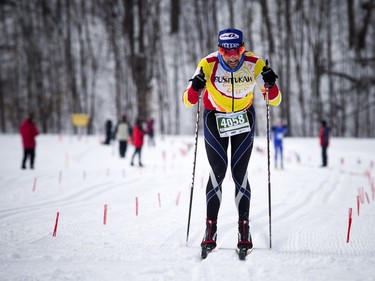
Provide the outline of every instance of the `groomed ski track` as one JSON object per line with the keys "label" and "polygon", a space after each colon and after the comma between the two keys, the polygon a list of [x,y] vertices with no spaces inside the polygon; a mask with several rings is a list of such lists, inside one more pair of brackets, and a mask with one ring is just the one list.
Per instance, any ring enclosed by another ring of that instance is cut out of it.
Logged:
{"label": "groomed ski track", "polygon": [[[223,197],[218,223],[218,249],[202,261],[199,247],[205,227],[205,185],[209,172],[202,137],[198,143],[197,165],[189,241],[186,246],[186,231],[193,156],[193,136],[156,138],[157,147],[149,147],[146,142],[143,153],[144,168],[129,166],[133,147],[128,148],[126,159],[119,159],[117,143],[107,146],[100,144],[100,136],[82,137],[47,135],[39,135],[35,170],[20,170],[22,151],[19,135],[0,135],[2,163],[0,167],[0,280],[227,280],[375,280],[375,202],[372,196],[371,182],[375,176],[375,140],[332,139],[329,151],[329,169],[320,168],[320,149],[317,138],[286,138],[284,145],[284,170],[275,169],[271,162],[272,204],[272,239],[273,249],[269,249],[266,140],[257,136],[248,172],[252,190],[251,213],[251,227],[254,249],[245,261],[240,261],[235,250],[237,239],[237,213],[234,201],[234,189],[229,168],[223,184]],[[349,207],[353,209],[353,220],[350,238],[350,243],[346,243]],[[362,189],[365,196],[357,215],[357,197]],[[60,215],[56,238],[52,236],[57,211]],[[103,224],[103,207],[108,205],[107,222]],[[136,215],[136,197],[138,201],[138,215]]]}

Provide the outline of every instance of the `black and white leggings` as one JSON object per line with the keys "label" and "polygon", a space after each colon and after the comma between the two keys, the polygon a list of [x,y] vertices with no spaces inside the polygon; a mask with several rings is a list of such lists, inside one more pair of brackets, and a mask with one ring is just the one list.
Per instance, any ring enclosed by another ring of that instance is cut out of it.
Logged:
{"label": "black and white leggings", "polygon": [[228,156],[227,152],[229,141],[231,141],[231,169],[235,187],[235,201],[238,211],[239,220],[249,220],[249,212],[251,195],[251,191],[247,174],[247,169],[253,146],[255,118],[255,112],[252,105],[247,111],[247,113],[251,129],[250,132],[243,133],[235,136],[221,138],[217,129],[215,113],[218,111],[210,110],[204,110],[204,130],[205,146],[208,159],[211,169],[207,186],[206,191],[207,219],[216,221],[218,216],[222,195],[222,185],[228,165]]}

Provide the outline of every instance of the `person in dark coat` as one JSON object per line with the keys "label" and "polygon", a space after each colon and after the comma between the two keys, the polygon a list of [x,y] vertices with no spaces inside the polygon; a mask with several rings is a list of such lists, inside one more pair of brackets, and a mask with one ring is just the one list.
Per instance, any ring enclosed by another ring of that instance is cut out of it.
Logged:
{"label": "person in dark coat", "polygon": [[111,120],[107,120],[105,124],[105,132],[106,138],[104,142],[105,145],[109,145],[113,136],[112,131],[112,122]]}
{"label": "person in dark coat", "polygon": [[147,129],[148,139],[149,141],[148,140],[149,145],[155,146],[154,133],[154,120],[155,119],[151,118],[147,121]]}
{"label": "person in dark coat", "polygon": [[135,148],[131,161],[131,166],[135,165],[134,164],[134,159],[137,154],[138,154],[139,160],[139,166],[142,167],[143,167],[143,165],[141,159],[141,153],[144,142],[144,135],[145,133],[143,129],[142,122],[140,119],[137,119],[136,123],[133,129],[132,137],[132,141]]}
{"label": "person in dark coat", "polygon": [[324,120],[321,121],[321,126],[319,132],[320,143],[322,150],[322,167],[326,167],[328,164],[327,150],[329,145],[330,133],[330,129],[327,125],[326,121]]}
{"label": "person in dark coat", "polygon": [[31,115],[30,113],[29,117],[22,122],[19,129],[20,134],[21,134],[24,152],[22,163],[22,169],[26,169],[26,164],[28,157],[30,160],[30,168],[32,169],[34,168],[35,154],[36,142],[35,138],[39,133],[39,132],[36,126],[33,121],[34,118],[32,113]]}

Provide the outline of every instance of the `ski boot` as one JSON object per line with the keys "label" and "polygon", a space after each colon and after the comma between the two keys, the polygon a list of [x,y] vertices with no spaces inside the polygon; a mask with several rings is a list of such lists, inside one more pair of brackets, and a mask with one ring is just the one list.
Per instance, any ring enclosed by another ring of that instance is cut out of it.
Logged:
{"label": "ski boot", "polygon": [[249,221],[247,220],[240,220],[238,223],[238,228],[239,232],[238,235],[238,239],[237,250],[239,257],[240,260],[245,260],[247,255],[252,251],[253,247],[252,239],[251,237],[249,225]]}
{"label": "ski boot", "polygon": [[217,221],[207,220],[206,221],[206,228],[205,233],[203,239],[201,243],[201,248],[202,250],[201,255],[202,259],[205,259],[212,250],[216,247],[217,231]]}

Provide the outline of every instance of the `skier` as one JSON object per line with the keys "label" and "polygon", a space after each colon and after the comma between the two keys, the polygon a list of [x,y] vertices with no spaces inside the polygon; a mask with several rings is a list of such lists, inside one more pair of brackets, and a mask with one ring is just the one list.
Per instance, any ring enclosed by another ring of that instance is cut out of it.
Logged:
{"label": "skier", "polygon": [[320,167],[326,167],[328,164],[327,151],[329,144],[329,139],[330,129],[331,128],[327,127],[327,124],[325,120],[322,120],[321,122],[321,126],[319,132],[320,143],[322,150],[322,166]]}
{"label": "skier", "polygon": [[115,133],[116,138],[119,142],[119,153],[121,158],[124,158],[126,154],[127,148],[127,143],[130,137],[131,133],[131,128],[128,122],[127,123],[127,119],[126,115],[123,115],[117,125],[115,129]]}
{"label": "skier", "polygon": [[217,222],[222,193],[222,185],[228,165],[228,157],[227,152],[229,141],[231,142],[231,169],[235,187],[235,200],[238,211],[238,238],[237,249],[240,259],[244,259],[253,247],[249,224],[249,213],[251,192],[247,174],[247,169],[253,146],[255,119],[255,113],[253,103],[255,85],[265,94],[268,87],[269,105],[278,106],[281,101],[281,94],[275,82],[278,77],[272,69],[266,65],[264,61],[253,53],[245,49],[242,32],[237,29],[223,29],[218,34],[218,51],[212,53],[203,58],[199,63],[188,87],[183,94],[183,102],[188,107],[197,104],[201,90],[203,93],[204,117],[204,135],[206,152],[211,169],[206,189],[206,228],[201,245],[203,258],[216,247],[217,233]]}
{"label": "skier", "polygon": [[281,119],[279,119],[276,125],[272,127],[273,136],[275,152],[275,168],[277,168],[278,156],[280,157],[280,164],[282,170],[283,168],[283,139],[286,134],[287,134],[288,130],[289,129],[285,126],[284,126]]}
{"label": "skier", "polygon": [[34,118],[33,114],[30,113],[28,118],[24,120],[21,124],[19,129],[22,139],[24,154],[22,162],[22,169],[26,169],[26,162],[29,157],[30,159],[30,169],[34,169],[35,153],[36,144],[35,137],[40,134],[34,122]]}

